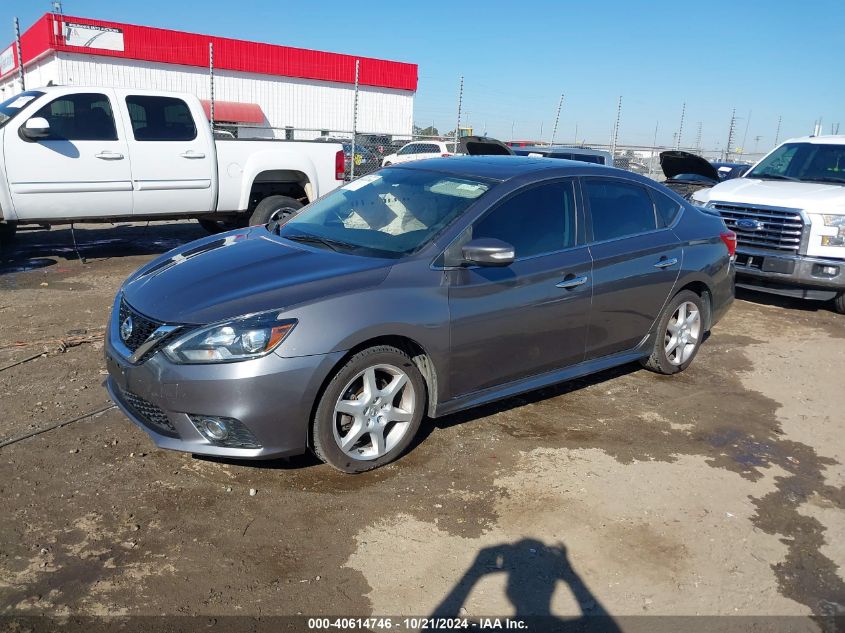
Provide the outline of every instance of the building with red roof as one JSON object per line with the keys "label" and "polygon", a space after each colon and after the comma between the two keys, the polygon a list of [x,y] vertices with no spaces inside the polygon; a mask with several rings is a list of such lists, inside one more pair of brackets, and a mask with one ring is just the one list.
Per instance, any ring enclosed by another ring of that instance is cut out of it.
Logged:
{"label": "building with red roof", "polygon": [[[21,35],[21,53],[27,90],[50,84],[129,87],[189,92],[208,102],[211,96],[210,54],[213,50],[214,121],[241,136],[267,136],[305,138],[349,132],[352,126],[356,61],[358,66],[358,131],[408,136],[412,131],[414,98],[418,78],[416,64],[321,51],[48,13]],[[0,102],[20,91],[16,47],[12,44],[0,53]],[[205,108],[210,115],[210,102]]]}

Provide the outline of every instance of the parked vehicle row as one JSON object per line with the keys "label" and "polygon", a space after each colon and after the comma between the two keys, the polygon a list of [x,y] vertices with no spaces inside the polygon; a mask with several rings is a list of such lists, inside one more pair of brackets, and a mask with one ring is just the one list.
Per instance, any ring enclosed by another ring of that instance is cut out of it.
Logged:
{"label": "parked vehicle row", "polygon": [[800,298],[832,301],[837,311],[845,315],[845,136],[800,137],[786,141],[767,155],[740,178],[728,180],[693,193],[693,202],[719,213],[738,238],[736,266],[739,286]]}
{"label": "parked vehicle row", "polygon": [[0,233],[7,242],[18,225],[132,219],[196,218],[210,231],[266,222],[280,214],[289,213],[344,183],[346,162],[341,144],[293,141],[215,139],[198,98],[188,94],[115,88],[49,87],[25,92],[0,104]]}
{"label": "parked vehicle row", "polygon": [[346,184],[288,219],[200,240],[168,253],[142,267],[125,282],[115,300],[106,342],[109,392],[125,414],[164,448],[234,458],[261,459],[313,451],[319,458],[345,473],[361,472],[390,462],[407,449],[426,414],[434,418],[632,361],[667,375],[688,368],[709,330],[723,316],[733,300],[734,237],[717,214],[698,209],[654,181],[613,168],[536,157],[466,156],[414,161],[385,168]]}

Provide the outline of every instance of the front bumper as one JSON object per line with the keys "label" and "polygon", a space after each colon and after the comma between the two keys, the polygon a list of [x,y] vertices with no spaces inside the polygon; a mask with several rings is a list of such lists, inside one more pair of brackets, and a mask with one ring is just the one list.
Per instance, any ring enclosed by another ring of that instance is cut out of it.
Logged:
{"label": "front bumper", "polygon": [[[825,300],[832,299],[845,289],[845,259],[828,259],[739,247],[735,264],[737,276],[737,286],[770,292],[787,296],[811,299]],[[836,269],[832,274],[824,269]]]}
{"label": "front bumper", "polygon": [[[241,459],[265,459],[300,454],[307,450],[309,425],[313,406],[322,384],[343,353],[286,358],[273,353],[258,359],[233,363],[209,365],[175,365],[159,352],[144,362],[134,365],[125,360],[107,336],[105,351],[108,373],[107,388],[112,399],[129,419],[147,433],[158,447],[198,454]],[[191,422],[190,414],[234,418],[246,426],[259,443],[261,448],[235,448],[218,445],[205,438]]]}

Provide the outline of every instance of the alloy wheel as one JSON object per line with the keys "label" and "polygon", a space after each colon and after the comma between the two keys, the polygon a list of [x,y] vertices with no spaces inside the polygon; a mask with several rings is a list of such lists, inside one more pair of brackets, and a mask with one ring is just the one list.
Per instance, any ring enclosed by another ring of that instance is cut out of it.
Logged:
{"label": "alloy wheel", "polygon": [[699,342],[701,334],[701,316],[699,308],[693,303],[689,301],[685,301],[678,306],[668,323],[664,339],[664,347],[667,358],[672,365],[681,365],[691,358]]}
{"label": "alloy wheel", "polygon": [[333,431],[337,446],[347,455],[357,460],[375,460],[389,452],[406,436],[414,415],[416,403],[416,393],[408,375],[402,370],[392,365],[378,364],[367,368],[357,374],[344,388],[334,408]]}

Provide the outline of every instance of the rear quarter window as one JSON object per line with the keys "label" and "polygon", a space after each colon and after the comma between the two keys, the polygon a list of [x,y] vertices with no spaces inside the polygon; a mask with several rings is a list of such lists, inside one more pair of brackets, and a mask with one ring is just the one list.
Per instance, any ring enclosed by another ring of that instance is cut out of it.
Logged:
{"label": "rear quarter window", "polygon": [[673,199],[669,196],[661,192],[654,190],[650,190],[656,208],[658,213],[658,220],[664,226],[671,226],[682,209],[681,204]]}

